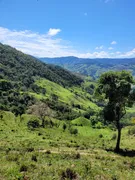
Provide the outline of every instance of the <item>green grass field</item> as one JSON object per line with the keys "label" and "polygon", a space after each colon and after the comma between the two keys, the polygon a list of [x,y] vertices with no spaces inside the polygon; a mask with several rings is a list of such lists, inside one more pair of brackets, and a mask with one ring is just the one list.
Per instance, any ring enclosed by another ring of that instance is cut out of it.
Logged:
{"label": "green grass field", "polygon": [[87,109],[89,107],[94,110],[98,110],[100,108],[97,105],[89,100],[88,97],[92,97],[89,94],[84,91],[82,91],[82,87],[76,87],[68,88],[68,89],[61,86],[57,84],[46,79],[40,79],[36,81],[36,83],[37,85],[46,89],[46,92],[45,96],[40,94],[32,93],[29,94],[36,96],[35,97],[39,99],[51,97],[52,94],[54,94],[58,96],[58,100],[62,102],[67,103],[69,105],[73,104],[72,103],[81,105],[82,107],[82,109]]}
{"label": "green grass field", "polygon": [[[48,127],[44,128],[37,128],[32,130],[28,129],[27,124],[29,120],[35,118],[31,115],[24,115],[16,118],[12,113],[8,112],[1,112],[0,115],[0,136],[0,179],[5,180],[28,179],[41,179],[45,179],[49,180],[56,179],[72,179],[89,180],[93,179],[97,180],[99,179],[112,180],[116,179],[125,180],[129,179],[134,180],[135,174],[135,158],[126,156],[119,155],[112,152],[106,151],[106,149],[112,149],[115,147],[116,139],[115,135],[116,131],[111,130],[107,128],[99,129],[93,129],[88,123],[87,119],[82,119],[82,125],[76,123],[81,122],[81,118],[76,119],[71,122],[70,126],[67,122],[67,127],[65,131],[63,129],[63,125],[64,121],[60,121],[55,119],[52,120],[58,125],[52,128]],[[127,127],[122,130],[121,148],[126,149],[128,151],[134,149],[135,140],[134,138],[134,134],[129,134],[128,131],[134,127]],[[69,130],[69,126],[78,129],[78,135],[71,134]]]}

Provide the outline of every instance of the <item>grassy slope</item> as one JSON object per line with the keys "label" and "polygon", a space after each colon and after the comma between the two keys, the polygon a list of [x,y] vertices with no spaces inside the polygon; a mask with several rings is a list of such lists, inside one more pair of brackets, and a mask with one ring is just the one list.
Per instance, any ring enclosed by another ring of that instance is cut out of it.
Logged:
{"label": "grassy slope", "polygon": [[46,95],[44,96],[41,94],[31,93],[33,92],[29,93],[35,96],[35,97],[40,99],[45,98],[51,97],[51,94],[54,94],[58,96],[58,98],[60,101],[68,104],[71,105],[71,103],[78,104],[79,104],[83,107],[81,108],[87,109],[89,106],[92,109],[97,110],[99,109],[97,105],[89,100],[86,96],[91,97],[89,94],[82,90],[81,86],[79,87],[75,87],[69,88],[67,89],[57,84],[46,79],[39,79],[41,80],[37,80],[36,83],[37,85],[42,87],[46,89]]}
{"label": "grassy slope", "polygon": [[[28,115],[23,115],[21,119],[18,117],[17,119],[11,112],[3,112],[3,117],[0,121],[0,159],[1,157],[0,166],[0,179],[44,179],[60,179],[62,176],[62,171],[64,171],[68,168],[76,172],[77,176],[82,180],[87,179],[111,179],[118,179],[123,180],[132,179],[134,180],[135,174],[135,170],[134,166],[135,162],[134,158],[124,157],[115,154],[110,152],[106,152],[103,148],[115,147],[115,140],[110,140],[115,132],[108,129],[93,129],[89,126],[80,127],[76,126],[73,127],[78,129],[79,133],[77,136],[70,134],[67,129],[64,133],[62,127],[63,122],[60,122],[60,125],[57,129],[56,127],[52,128],[39,129],[32,131],[28,130],[26,125],[29,119],[33,118]],[[127,134],[128,128],[123,129],[122,135],[122,139],[121,148],[134,148],[135,141],[133,136]],[[25,166],[26,169],[22,171],[20,169]],[[51,154],[45,152],[50,149]],[[37,160],[32,160],[35,155]],[[80,152],[80,158],[76,155]],[[103,137],[99,138],[102,133]]]}

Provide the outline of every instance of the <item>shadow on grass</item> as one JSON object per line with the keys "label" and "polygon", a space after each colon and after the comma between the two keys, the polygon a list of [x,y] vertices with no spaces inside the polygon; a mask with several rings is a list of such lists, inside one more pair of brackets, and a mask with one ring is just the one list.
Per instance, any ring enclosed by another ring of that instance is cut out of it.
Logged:
{"label": "shadow on grass", "polygon": [[113,149],[106,149],[107,152],[113,152],[114,153],[122,156],[135,157],[135,150],[122,149],[121,148],[119,152],[117,152]]}

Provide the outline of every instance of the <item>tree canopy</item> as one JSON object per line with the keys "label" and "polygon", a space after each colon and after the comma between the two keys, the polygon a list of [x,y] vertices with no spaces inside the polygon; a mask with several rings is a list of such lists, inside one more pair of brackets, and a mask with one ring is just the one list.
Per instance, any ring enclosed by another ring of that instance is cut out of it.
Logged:
{"label": "tree canopy", "polygon": [[116,146],[115,150],[118,151],[120,150],[120,142],[121,134],[122,124],[120,121],[124,116],[126,113],[126,106],[132,106],[135,99],[135,94],[133,89],[132,91],[132,87],[134,83],[134,82],[133,78],[130,72],[125,71],[121,71],[117,72],[110,71],[105,73],[100,76],[98,86],[96,90],[96,95],[101,96],[105,99],[105,104],[106,104],[103,110],[103,113],[105,121],[111,122],[114,123],[118,131],[117,143]]}

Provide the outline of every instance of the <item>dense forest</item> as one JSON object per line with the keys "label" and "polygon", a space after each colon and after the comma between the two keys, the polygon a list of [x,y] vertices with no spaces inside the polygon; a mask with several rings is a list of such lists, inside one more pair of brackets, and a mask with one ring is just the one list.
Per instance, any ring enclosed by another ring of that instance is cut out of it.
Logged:
{"label": "dense forest", "polygon": [[47,90],[43,87],[39,86],[34,82],[40,78],[44,78],[60,85],[63,87],[67,87],[78,86],[83,82],[83,79],[79,76],[77,76],[70,72],[58,66],[48,65],[44,63],[29,55],[27,55],[11,47],[6,45],[0,44],[0,108],[4,110],[10,110],[16,114],[22,114],[26,111],[26,107],[31,104],[35,103],[35,101],[34,97],[28,92],[42,93],[41,94],[45,95],[46,91]]}

